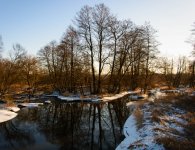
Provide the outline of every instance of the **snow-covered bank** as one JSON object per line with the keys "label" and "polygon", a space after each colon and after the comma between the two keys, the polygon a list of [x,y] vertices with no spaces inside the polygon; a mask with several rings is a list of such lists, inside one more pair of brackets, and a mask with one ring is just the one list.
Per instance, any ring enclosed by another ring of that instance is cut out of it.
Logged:
{"label": "snow-covered bank", "polygon": [[16,111],[17,112],[21,109],[15,106],[11,106],[7,107],[6,104],[1,104],[0,107],[0,123],[10,120],[16,117],[17,115]]}
{"label": "snow-covered bank", "polygon": [[22,107],[26,107],[30,108],[37,107],[40,105],[43,105],[43,103],[21,103],[17,106]]}
{"label": "snow-covered bank", "polygon": [[6,107],[7,109],[14,112],[17,112],[21,109],[19,107],[13,106],[9,106],[11,107]]}
{"label": "snow-covered bank", "polygon": [[97,102],[102,100],[98,98],[97,97],[93,98],[88,97],[90,98],[84,98],[69,96],[57,96],[58,99],[63,101],[70,102]]}
{"label": "snow-covered bank", "polygon": [[10,120],[16,117],[17,115],[17,113],[9,111],[9,110],[4,109],[0,109],[0,123]]}
{"label": "snow-covered bank", "polygon": [[[156,143],[155,141],[155,137],[153,131],[153,124],[148,121],[148,119],[150,115],[150,113],[144,113],[143,115],[143,119],[146,120],[141,128],[138,129],[138,124],[136,116],[134,111],[131,115],[126,121],[123,128],[123,134],[125,135],[125,139],[117,146],[116,150],[120,150],[135,149],[153,149],[164,150],[164,148],[163,146]],[[136,106],[135,102],[134,104],[130,104]],[[138,108],[136,107],[133,109],[135,110]]]}
{"label": "snow-covered bank", "polygon": [[43,105],[43,103],[20,103],[20,105],[19,103],[17,108],[16,106],[12,106],[6,107],[6,105],[1,105],[0,110],[0,123],[10,120],[16,117],[17,115],[16,111],[17,113],[20,109],[19,107],[26,107],[30,108],[37,107],[40,105]]}
{"label": "snow-covered bank", "polygon": [[122,93],[111,96],[104,96],[101,98],[97,96],[89,97],[82,97],[82,98],[78,96],[67,96],[57,95],[59,96],[54,95],[54,96],[53,95],[49,95],[49,97],[54,97],[55,97],[59,100],[65,101],[68,102],[99,102],[104,101],[102,102],[107,102],[119,99],[125,96],[133,94],[136,94],[136,92],[131,91],[129,92],[122,92]]}
{"label": "snow-covered bank", "polygon": [[164,97],[159,93],[162,97],[159,99],[155,99],[155,102],[141,101],[135,101],[127,103],[128,107],[133,110],[133,112],[126,121],[124,125],[123,132],[125,139],[117,146],[116,150],[137,149],[156,149],[160,150],[167,149],[181,149],[181,147],[185,149],[189,148],[190,149],[195,146],[193,137],[189,136],[194,134],[194,110],[195,102],[192,97],[187,96],[179,97],[181,96],[173,97],[169,97],[171,96]]}
{"label": "snow-covered bank", "polygon": [[138,92],[130,91],[128,92],[123,92],[119,94],[117,94],[113,96],[106,96],[101,99],[102,101],[107,102],[119,99],[124,97],[128,95],[135,94]]}

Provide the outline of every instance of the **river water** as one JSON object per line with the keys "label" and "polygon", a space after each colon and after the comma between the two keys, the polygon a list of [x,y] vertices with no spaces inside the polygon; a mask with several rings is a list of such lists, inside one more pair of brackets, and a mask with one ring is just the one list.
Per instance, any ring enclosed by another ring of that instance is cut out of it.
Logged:
{"label": "river water", "polygon": [[18,116],[12,120],[0,124],[0,150],[62,150],[77,149],[82,150],[95,149],[115,149],[117,146],[124,138],[122,131],[124,123],[131,113],[126,104],[128,100],[126,97],[122,99],[106,103],[64,103],[54,100],[53,99],[52,104],[47,104],[34,108],[23,108],[18,112]]}

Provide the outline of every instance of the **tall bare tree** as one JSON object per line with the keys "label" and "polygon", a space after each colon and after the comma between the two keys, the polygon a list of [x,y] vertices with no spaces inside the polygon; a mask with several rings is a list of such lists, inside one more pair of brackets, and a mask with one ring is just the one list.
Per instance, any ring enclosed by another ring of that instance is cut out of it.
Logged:
{"label": "tall bare tree", "polygon": [[18,81],[20,77],[20,72],[22,67],[22,61],[23,59],[26,55],[26,50],[19,44],[17,44],[13,46],[13,50],[10,53],[10,58],[4,59],[3,58],[0,62],[0,68],[1,72],[0,79],[0,87],[1,95],[4,95],[9,90],[11,85],[17,82],[19,82]]}
{"label": "tall bare tree", "polygon": [[145,51],[146,55],[145,60],[146,58],[145,63],[145,75],[144,80],[145,78],[144,85],[144,93],[146,93],[148,86],[151,81],[152,74],[150,74],[150,68],[153,63],[154,59],[158,58],[156,56],[158,52],[157,47],[159,43],[156,41],[155,36],[157,35],[155,35],[157,31],[154,30],[152,26],[148,23],[147,22],[144,26],[144,29],[145,33],[144,31],[145,45]]}
{"label": "tall bare tree", "polygon": [[114,74],[116,71],[116,64],[117,54],[120,50],[120,47],[119,42],[122,37],[125,33],[130,25],[131,24],[130,21],[119,21],[115,16],[111,16],[109,22],[108,27],[109,27],[108,29],[110,33],[110,39],[109,48],[111,52],[110,53],[110,76],[108,84],[109,85],[108,90],[110,92],[112,92],[113,88],[112,85]]}
{"label": "tall bare tree", "polygon": [[78,33],[77,33],[76,29],[75,29],[71,26],[69,26],[62,41],[62,43],[66,45],[66,46],[69,50],[70,52],[70,91],[73,92],[75,87],[75,69],[74,67],[76,55],[78,53],[79,41]]}
{"label": "tall bare tree", "polygon": [[78,32],[81,37],[83,41],[83,46],[86,50],[87,51],[85,52],[90,54],[91,69],[92,83],[92,93],[96,93],[96,84],[95,67],[95,59],[94,61],[95,53],[95,46],[93,34],[93,18],[92,14],[93,8],[88,6],[84,6],[80,11],[81,12],[77,13],[76,20],[76,24],[78,27]]}
{"label": "tall bare tree", "polygon": [[98,78],[97,89],[97,93],[100,93],[101,91],[101,78],[102,72],[104,68],[104,66],[109,56],[109,52],[106,46],[106,43],[110,37],[108,30],[109,20],[111,16],[110,13],[109,8],[107,7],[103,4],[99,4],[99,5],[94,6],[92,15],[93,17],[94,35],[97,46],[98,66]]}
{"label": "tall bare tree", "polygon": [[23,67],[21,69],[21,74],[22,80],[23,80],[27,83],[29,90],[29,96],[31,93],[32,95],[36,87],[36,84],[38,80],[38,62],[37,58],[30,56],[26,56],[22,61],[22,65]]}

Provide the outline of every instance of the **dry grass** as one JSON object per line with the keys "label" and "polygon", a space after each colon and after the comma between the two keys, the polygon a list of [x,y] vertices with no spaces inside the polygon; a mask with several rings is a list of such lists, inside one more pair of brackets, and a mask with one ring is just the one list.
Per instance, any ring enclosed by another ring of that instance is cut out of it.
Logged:
{"label": "dry grass", "polygon": [[158,138],[156,141],[159,143],[164,145],[165,149],[172,150],[194,150],[195,146],[195,143],[191,141],[182,139],[182,140],[177,139],[174,137],[161,137],[163,138]]}
{"label": "dry grass", "polygon": [[194,97],[190,96],[192,97],[186,96],[181,96],[183,97],[178,97],[176,101],[175,102],[175,106],[183,109],[187,111],[188,112],[194,112],[195,108],[195,97],[193,96]]}
{"label": "dry grass", "polygon": [[188,112],[185,116],[186,119],[188,123],[184,126],[186,135],[186,137],[194,141],[195,143],[195,112]]}
{"label": "dry grass", "polygon": [[[171,122],[176,124],[179,126],[183,127],[185,133],[181,133],[176,130],[172,128],[166,128],[162,129],[156,128],[155,131],[160,131],[160,132],[165,134],[167,136],[163,137],[158,137],[157,142],[164,145],[165,149],[176,150],[190,150],[195,149],[195,97],[183,96],[169,96],[164,99],[161,99],[156,102],[155,105],[158,109],[154,109],[152,113],[152,119],[154,122],[158,122],[160,124],[164,123],[162,122],[170,123],[169,120],[163,119],[159,117],[168,114],[175,113],[179,115],[181,119],[185,120],[187,122],[184,124],[179,123],[181,122]],[[181,113],[174,110],[178,108],[184,112]],[[178,137],[180,137],[178,139],[169,135],[169,133]]]}
{"label": "dry grass", "polygon": [[140,148],[145,150],[146,148],[147,150],[147,145],[143,144],[141,140],[139,140],[135,142],[131,144],[131,145],[127,148],[131,150],[136,149],[140,149]]}
{"label": "dry grass", "polygon": [[139,106],[134,112],[134,115],[136,119],[136,123],[137,129],[140,129],[143,125],[144,118],[143,117],[143,113],[141,109],[140,108]]}
{"label": "dry grass", "polygon": [[153,110],[151,116],[152,114],[152,119],[151,117],[152,121],[160,123],[161,121],[160,116],[162,116],[163,115],[161,111],[159,110],[161,109],[155,109]]}
{"label": "dry grass", "polygon": [[162,104],[166,103],[164,104],[169,103],[174,103],[176,99],[180,97],[181,96],[169,95],[160,99],[156,99],[155,102],[156,103],[164,103]]}

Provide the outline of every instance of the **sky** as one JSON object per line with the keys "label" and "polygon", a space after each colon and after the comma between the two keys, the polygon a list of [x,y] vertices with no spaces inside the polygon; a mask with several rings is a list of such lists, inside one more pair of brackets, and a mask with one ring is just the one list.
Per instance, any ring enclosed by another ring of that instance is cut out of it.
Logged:
{"label": "sky", "polygon": [[4,50],[3,54],[6,55],[12,48],[13,44],[19,43],[27,50],[29,54],[35,55],[40,49],[53,40],[59,41],[69,25],[73,24],[73,21],[76,15],[84,5],[95,6],[93,5],[103,3],[110,8],[111,13],[115,14],[120,19],[129,19],[138,25],[141,25],[148,21],[157,31],[156,38],[160,42],[159,49],[162,56],[170,57],[189,56],[192,49],[191,45],[186,42],[189,38],[191,34],[192,26],[195,21],[195,0],[0,0],[0,32],[4,45]]}

